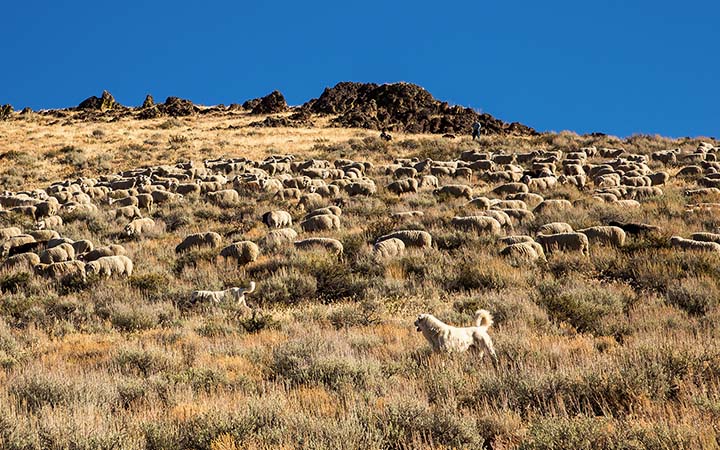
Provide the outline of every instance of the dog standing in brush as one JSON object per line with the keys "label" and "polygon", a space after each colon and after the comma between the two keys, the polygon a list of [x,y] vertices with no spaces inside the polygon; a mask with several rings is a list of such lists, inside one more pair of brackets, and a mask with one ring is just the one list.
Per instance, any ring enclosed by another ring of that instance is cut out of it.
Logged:
{"label": "dog standing in brush", "polygon": [[453,353],[464,352],[471,348],[480,352],[480,358],[486,350],[493,360],[493,364],[498,363],[492,340],[487,331],[493,323],[492,315],[486,310],[477,310],[475,317],[475,326],[467,327],[455,327],[444,323],[431,314],[420,314],[414,323],[418,332],[422,332],[434,351]]}

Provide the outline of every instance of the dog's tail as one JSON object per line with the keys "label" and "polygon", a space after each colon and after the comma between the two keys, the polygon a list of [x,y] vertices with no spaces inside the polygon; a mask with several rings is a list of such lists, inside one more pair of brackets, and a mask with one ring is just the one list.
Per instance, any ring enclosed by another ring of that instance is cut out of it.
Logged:
{"label": "dog's tail", "polygon": [[488,327],[492,326],[494,322],[491,313],[486,310],[483,309],[476,311],[476,327]]}

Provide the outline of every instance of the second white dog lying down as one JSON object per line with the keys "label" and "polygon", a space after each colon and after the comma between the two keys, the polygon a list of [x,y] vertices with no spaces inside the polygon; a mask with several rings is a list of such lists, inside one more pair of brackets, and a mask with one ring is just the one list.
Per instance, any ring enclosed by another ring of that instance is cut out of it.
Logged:
{"label": "second white dog lying down", "polygon": [[484,356],[484,350],[489,353],[495,363],[497,359],[492,340],[487,331],[493,323],[492,315],[487,310],[477,310],[476,315],[476,321],[475,326],[467,327],[455,327],[444,323],[431,314],[420,314],[414,324],[430,344],[434,351],[441,351],[450,353],[457,352],[463,352],[473,348],[480,352],[480,357]]}
{"label": "second white dog lying down", "polygon": [[237,303],[247,307],[247,304],[245,298],[245,294],[249,294],[255,291],[256,283],[251,280],[249,288],[239,288],[235,287],[220,291],[213,291],[201,290],[193,291],[191,295],[191,300],[193,303],[198,302],[214,302],[219,303],[227,297],[229,296],[233,298]]}

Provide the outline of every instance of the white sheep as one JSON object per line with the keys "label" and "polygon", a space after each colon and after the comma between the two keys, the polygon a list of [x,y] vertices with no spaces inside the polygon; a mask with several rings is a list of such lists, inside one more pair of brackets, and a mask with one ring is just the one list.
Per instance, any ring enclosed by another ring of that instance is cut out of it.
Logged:
{"label": "white sheep", "polygon": [[340,218],[332,214],[322,214],[320,215],[310,217],[300,223],[301,228],[306,232],[312,232],[332,230],[340,230]]}
{"label": "white sheep", "polygon": [[381,242],[388,239],[395,238],[399,239],[404,242],[406,247],[419,247],[421,248],[432,247],[432,237],[429,232],[418,230],[399,230],[380,237],[376,241],[376,243]]}
{"label": "white sheep", "polygon": [[283,228],[287,227],[292,226],[292,217],[289,212],[277,210],[279,211],[269,211],[262,215],[262,222],[269,228]]}
{"label": "white sheep", "polygon": [[129,223],[124,227],[124,231],[125,235],[129,237],[136,236],[140,236],[149,232],[153,230],[155,226],[155,221],[151,218],[143,218],[139,219],[136,219]]}
{"label": "white sheep", "polygon": [[48,264],[59,262],[69,261],[75,259],[75,251],[71,244],[64,243],[54,247],[45,249],[39,255],[41,263]]}
{"label": "white sheep", "polygon": [[379,242],[374,245],[373,252],[377,258],[389,258],[401,256],[405,250],[405,245],[403,241],[399,239],[395,238],[392,238]]}
{"label": "white sheep", "polygon": [[322,248],[340,257],[343,254],[344,250],[343,244],[336,239],[320,237],[315,237],[293,242],[295,247],[300,250],[306,250],[318,247]]}
{"label": "white sheep", "polygon": [[242,288],[234,287],[220,291],[196,290],[191,293],[191,302],[195,303],[198,302],[211,302],[218,303],[222,302],[225,298],[230,297],[235,300],[236,304],[247,307],[245,296],[246,294],[250,294],[254,292],[257,284],[251,280],[249,288]]}
{"label": "white sheep", "polygon": [[678,248],[685,250],[690,250],[709,251],[717,253],[720,253],[720,244],[715,242],[700,241],[691,239],[686,239],[679,236],[672,236],[670,240],[670,246]]}
{"label": "white sheep", "polygon": [[577,251],[584,255],[589,255],[589,241],[586,235],[581,233],[556,233],[558,234],[538,235],[536,240],[543,248],[545,252],[550,253],[555,250],[566,251]]}
{"label": "white sheep", "polygon": [[481,233],[498,236],[502,233],[502,228],[500,223],[495,218],[487,216],[469,216],[461,217],[457,216],[452,219],[451,224],[456,228],[463,230],[470,230]]}
{"label": "white sheep", "polygon": [[563,233],[570,233],[574,232],[572,226],[564,222],[551,222],[543,225],[538,229],[537,234],[545,235]]}
{"label": "white sheep", "polygon": [[261,241],[262,246],[269,249],[277,248],[283,244],[287,243],[292,242],[297,238],[298,234],[294,229],[290,228],[280,228],[282,229],[273,230],[269,231],[265,237]]}
{"label": "white sheep", "polygon": [[586,235],[590,243],[597,243],[617,247],[621,247],[624,245],[626,238],[626,234],[624,230],[616,226],[596,226],[578,230],[577,231]]}
{"label": "white sheep", "polygon": [[85,270],[87,275],[96,274],[100,276],[110,277],[114,275],[120,275],[131,276],[133,271],[133,263],[131,259],[123,255],[117,255],[115,256],[105,256],[85,264]]}
{"label": "white sheep", "polygon": [[234,258],[238,265],[244,265],[254,261],[258,258],[260,251],[258,245],[251,241],[241,241],[230,244],[221,250],[220,255],[225,258]]}
{"label": "white sheep", "polygon": [[205,232],[203,233],[197,233],[189,235],[179,244],[175,248],[175,253],[180,253],[195,247],[207,247],[214,248],[219,247],[222,241],[222,237],[218,233],[212,232]]}
{"label": "white sheep", "polygon": [[514,259],[532,262],[539,260],[544,260],[545,256],[542,247],[537,242],[522,242],[509,245],[502,250],[501,249],[500,255]]}

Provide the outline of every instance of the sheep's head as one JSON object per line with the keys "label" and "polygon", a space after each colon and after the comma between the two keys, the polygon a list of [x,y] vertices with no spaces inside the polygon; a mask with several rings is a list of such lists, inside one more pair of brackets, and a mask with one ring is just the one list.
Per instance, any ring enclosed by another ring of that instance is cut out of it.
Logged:
{"label": "sheep's head", "polygon": [[419,314],[414,324],[416,326],[416,330],[417,332],[421,332],[424,327],[428,317],[428,314]]}

